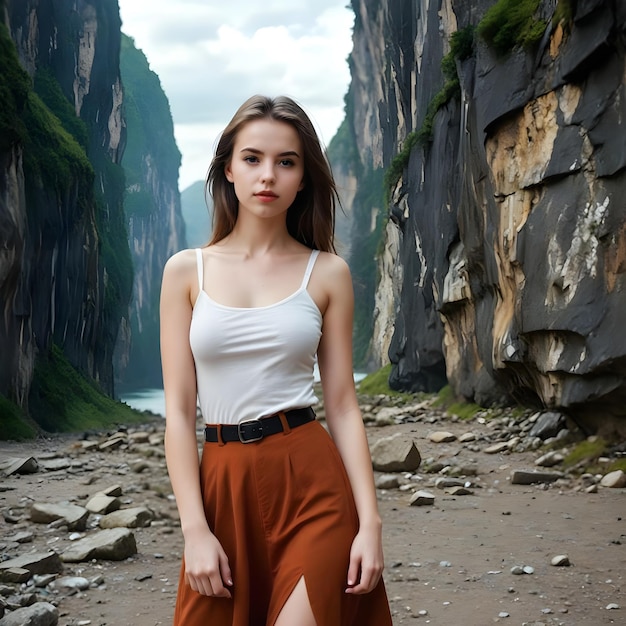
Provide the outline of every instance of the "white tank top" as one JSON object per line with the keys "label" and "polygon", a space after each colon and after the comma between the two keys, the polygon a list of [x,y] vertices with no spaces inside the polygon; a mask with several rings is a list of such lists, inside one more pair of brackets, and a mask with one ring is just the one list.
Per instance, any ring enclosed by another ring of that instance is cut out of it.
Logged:
{"label": "white tank top", "polygon": [[199,403],[205,423],[233,424],[290,409],[306,407],[318,402],[313,389],[315,360],[321,334],[322,315],[306,288],[319,250],[312,250],[301,285],[294,293],[276,303],[267,306],[248,308],[226,306],[212,300],[203,289],[203,259],[201,249],[196,249],[199,287],[200,291],[194,305],[190,330],[190,344],[195,364]]}

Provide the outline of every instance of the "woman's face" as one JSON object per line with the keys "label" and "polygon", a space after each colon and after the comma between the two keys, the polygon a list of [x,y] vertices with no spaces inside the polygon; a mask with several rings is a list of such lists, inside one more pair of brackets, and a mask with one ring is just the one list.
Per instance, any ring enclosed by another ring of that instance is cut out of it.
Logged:
{"label": "woman's face", "polygon": [[235,141],[231,159],[225,170],[226,177],[234,186],[234,190],[239,202],[239,211],[249,211],[260,217],[269,218],[285,215],[299,191],[303,188],[304,160],[301,141],[297,132],[290,124],[266,118],[247,122],[239,131]]}

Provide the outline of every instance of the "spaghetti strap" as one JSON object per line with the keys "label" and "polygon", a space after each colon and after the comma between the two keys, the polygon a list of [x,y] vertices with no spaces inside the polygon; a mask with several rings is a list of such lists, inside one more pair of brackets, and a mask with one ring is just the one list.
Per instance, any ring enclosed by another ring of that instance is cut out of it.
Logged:
{"label": "spaghetti strap", "polygon": [[199,285],[199,290],[202,291],[203,289],[203,261],[202,252],[201,248],[196,248],[197,266],[198,281]]}
{"label": "spaghetti strap", "polygon": [[303,279],[300,289],[306,289],[316,260],[319,254],[319,250],[312,250]]}

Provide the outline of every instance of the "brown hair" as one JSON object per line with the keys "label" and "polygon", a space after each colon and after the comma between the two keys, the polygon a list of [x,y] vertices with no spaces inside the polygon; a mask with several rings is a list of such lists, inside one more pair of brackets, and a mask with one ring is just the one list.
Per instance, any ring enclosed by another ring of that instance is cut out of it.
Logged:
{"label": "brown hair", "polygon": [[285,96],[273,98],[255,95],[242,104],[220,137],[207,177],[205,191],[213,196],[213,232],[209,245],[216,243],[232,232],[237,219],[239,203],[234,191],[234,186],[226,178],[225,169],[231,160],[236,137],[243,126],[250,121],[267,118],[290,124],[298,134],[303,148],[304,186],[287,211],[287,227],[290,235],[309,248],[335,252],[334,239],[335,210],[338,199],[335,183],[328,163],[315,130],[308,116],[296,102]]}

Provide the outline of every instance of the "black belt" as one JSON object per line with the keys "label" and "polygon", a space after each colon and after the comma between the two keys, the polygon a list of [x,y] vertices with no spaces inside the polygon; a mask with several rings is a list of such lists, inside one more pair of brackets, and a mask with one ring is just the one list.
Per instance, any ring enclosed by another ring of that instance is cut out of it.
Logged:
{"label": "black belt", "polygon": [[[260,440],[267,436],[283,432],[283,426],[278,413],[270,416],[241,422],[235,426],[226,424],[207,426],[205,430],[205,442],[219,443],[218,429],[220,429],[222,443],[239,441],[243,443],[248,443]],[[294,428],[305,424],[315,419],[315,413],[311,407],[285,411],[284,415],[290,428]]]}

